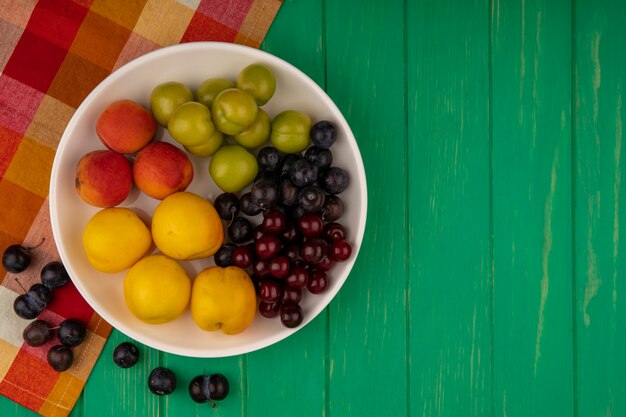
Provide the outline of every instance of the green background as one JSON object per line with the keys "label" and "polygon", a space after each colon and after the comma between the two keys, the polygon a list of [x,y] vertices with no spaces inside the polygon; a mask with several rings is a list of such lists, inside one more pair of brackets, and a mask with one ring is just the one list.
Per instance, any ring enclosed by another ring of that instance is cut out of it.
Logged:
{"label": "green background", "polygon": [[[619,203],[626,194],[621,175],[624,107],[622,96],[626,87],[626,2],[615,0],[495,0],[473,1],[431,0],[302,0],[285,2],[261,47],[300,68],[328,92],[350,123],[361,150],[368,179],[369,206],[367,232],[355,268],[337,297],[317,319],[288,339],[261,351],[224,359],[188,359],[143,347],[140,365],[123,371],[110,360],[113,348],[127,337],[114,330],[73,413],[73,417],[124,416],[493,416],[561,416],[602,417],[626,415],[626,326],[625,249],[619,245],[626,211]],[[231,381],[231,395],[215,409],[193,403],[187,396],[186,383],[203,371],[225,373]],[[173,395],[159,398],[150,394],[145,383],[149,371],[160,364],[175,369],[182,384]],[[2,397],[0,407],[2,417],[35,415]]]}

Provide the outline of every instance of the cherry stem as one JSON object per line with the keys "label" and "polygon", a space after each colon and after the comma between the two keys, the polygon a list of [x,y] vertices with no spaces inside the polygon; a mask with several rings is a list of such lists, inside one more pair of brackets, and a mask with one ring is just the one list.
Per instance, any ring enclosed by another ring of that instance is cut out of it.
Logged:
{"label": "cherry stem", "polygon": [[18,279],[16,276],[15,278],[14,278],[17,283],[19,286],[24,292],[25,293],[27,293],[27,290],[25,288]]}
{"label": "cherry stem", "polygon": [[41,241],[36,245],[31,247],[26,247],[26,249],[30,250],[35,249],[42,245],[44,243],[45,239],[45,237],[42,237]]}
{"label": "cherry stem", "polygon": [[216,408],[216,403],[211,399],[209,399],[209,402],[212,408]]}

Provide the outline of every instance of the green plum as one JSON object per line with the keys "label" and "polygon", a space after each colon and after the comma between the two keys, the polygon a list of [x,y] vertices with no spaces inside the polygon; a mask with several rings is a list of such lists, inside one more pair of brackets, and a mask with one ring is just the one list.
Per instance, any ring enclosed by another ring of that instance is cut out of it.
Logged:
{"label": "green plum", "polygon": [[311,124],[311,119],[307,114],[300,111],[288,110],[282,112],[275,116],[271,124],[271,129],[270,140],[272,145],[280,151],[286,153],[299,153],[308,147],[310,142],[309,135]]}
{"label": "green plum", "polygon": [[219,130],[215,129],[213,134],[206,143],[200,145],[194,146],[185,146],[185,149],[190,153],[196,156],[201,157],[208,157],[212,155],[222,146],[223,142],[223,134]]}
{"label": "green plum", "polygon": [[155,118],[160,125],[167,127],[171,115],[177,107],[184,103],[192,101],[194,99],[192,90],[182,83],[173,81],[157,85],[153,90],[150,97],[150,108]]}
{"label": "green plum", "polygon": [[252,95],[259,106],[266,104],[274,94],[276,87],[276,82],[274,74],[266,65],[256,63],[258,64],[252,64],[243,69],[238,76],[237,81],[237,88],[247,92]]}
{"label": "green plum", "polygon": [[247,93],[235,88],[232,88],[221,91],[213,101],[212,112],[213,120],[217,128],[225,134],[230,135],[236,135],[240,133],[250,126],[255,121],[258,111],[258,107],[253,97]]}
{"label": "green plum", "polygon": [[258,163],[255,156],[240,145],[223,145],[212,157],[209,164],[209,172],[216,185],[224,192],[238,193],[251,183],[255,178],[258,172]]}
{"label": "green plum", "polygon": [[269,138],[271,121],[269,115],[264,110],[260,109],[258,111],[256,120],[246,129],[240,133],[234,136],[235,141],[241,145],[249,149],[256,148],[264,144],[267,140]]}
{"label": "green plum", "polygon": [[203,104],[209,108],[211,108],[214,100],[217,95],[221,92],[226,89],[235,87],[235,83],[229,79],[223,78],[211,78],[206,80],[200,85],[196,91],[196,95],[197,101]]}
{"label": "green plum", "polygon": [[168,129],[171,135],[176,141],[185,146],[198,146],[204,144],[210,139],[214,132],[215,128],[212,121],[211,112],[206,106],[196,102],[188,102],[178,106],[171,116],[168,125]]}

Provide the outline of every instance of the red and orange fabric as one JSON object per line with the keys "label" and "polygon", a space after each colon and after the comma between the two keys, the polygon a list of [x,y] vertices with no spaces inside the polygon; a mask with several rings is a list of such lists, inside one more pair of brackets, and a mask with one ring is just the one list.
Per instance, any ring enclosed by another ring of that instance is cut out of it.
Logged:
{"label": "red and orange fabric", "polygon": [[[20,284],[27,288],[39,281],[39,271],[47,262],[59,259],[52,237],[47,200],[51,169],[55,151],[66,125],[84,98],[97,84],[118,67],[141,55],[164,46],[191,41],[224,41],[259,47],[283,0],[0,0],[0,148],[0,253],[15,242],[33,246],[45,238],[44,243],[34,251],[33,265],[19,276]],[[28,322],[16,316],[12,309],[14,298],[23,291],[15,280],[17,276],[2,270],[0,290],[0,315],[3,321],[0,331],[0,394],[5,396],[45,416],[67,416],[79,396],[111,330],[111,326],[100,318],[83,299],[72,284],[54,291],[54,300],[39,316],[55,326],[68,317],[78,318],[88,324],[88,338],[75,351],[75,363],[67,372],[59,373],[52,370],[46,362],[46,353],[54,341],[43,347],[33,348],[23,343],[22,332]]]}

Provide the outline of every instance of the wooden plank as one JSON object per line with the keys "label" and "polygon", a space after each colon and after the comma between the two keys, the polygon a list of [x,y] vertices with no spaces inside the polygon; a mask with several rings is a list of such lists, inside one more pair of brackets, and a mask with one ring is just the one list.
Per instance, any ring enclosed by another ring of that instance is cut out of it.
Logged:
{"label": "wooden plank", "polygon": [[620,242],[624,237],[623,225],[626,221],[626,213],[620,205],[626,197],[626,190],[622,181],[621,168],[626,156],[622,149],[624,137],[623,122],[626,117],[625,102],[626,82],[626,56],[623,52],[625,42],[626,4],[618,0],[595,2],[576,0],[574,9],[575,135],[575,235],[577,367],[578,417],[626,416],[626,331],[626,282],[623,275],[626,270],[626,254]]}
{"label": "wooden plank", "polygon": [[406,125],[404,53],[404,5],[402,1],[370,2],[348,0],[343,2],[328,1],[326,7],[327,59],[327,90],[345,116],[353,131],[361,150],[368,182],[368,221],[362,247],[353,271],[335,300],[330,304],[328,413],[332,416],[407,416],[406,295],[406,192],[407,188],[406,153]]}
{"label": "wooden plank", "polygon": [[[35,413],[5,397],[0,395],[0,409],[3,413],[2,416],[11,417],[36,417],[40,414]],[[74,414],[72,416],[77,416],[80,414]]]}
{"label": "wooden plank", "polygon": [[[71,415],[95,417],[116,415],[141,416],[149,416],[158,415],[159,403],[159,398],[150,392],[147,385],[148,376],[152,369],[159,366],[159,352],[153,349],[134,341],[115,329],[108,340],[86,384],[82,397],[82,408],[75,408]],[[115,365],[112,358],[113,351],[119,344],[128,340],[136,345],[140,351],[140,360],[134,367],[123,369]]]}
{"label": "wooden plank", "polygon": [[409,285],[410,349],[410,410],[412,416],[488,416],[492,414],[491,317],[492,262],[490,252],[489,99],[489,4],[488,0],[468,2],[423,0],[408,3],[407,37],[409,193],[408,201],[410,281]]}
{"label": "wooden plank", "polygon": [[[315,320],[289,338],[274,345],[248,355],[247,369],[248,375],[248,389],[246,403],[249,416],[264,414],[263,410],[271,410],[271,415],[276,417],[285,416],[319,417],[325,412],[325,389],[327,334],[327,311],[323,311]],[[323,29],[323,4],[317,0],[287,1],[281,8],[261,47],[264,50],[284,59],[308,75],[321,86],[325,86],[325,61]],[[306,19],[306,24],[295,23]]]}
{"label": "wooden plank", "polygon": [[571,3],[567,0],[547,2],[535,0],[495,0],[492,16],[492,140],[494,287],[494,407],[496,416],[573,416],[574,390],[572,301],[571,130],[570,100],[571,96]]}

